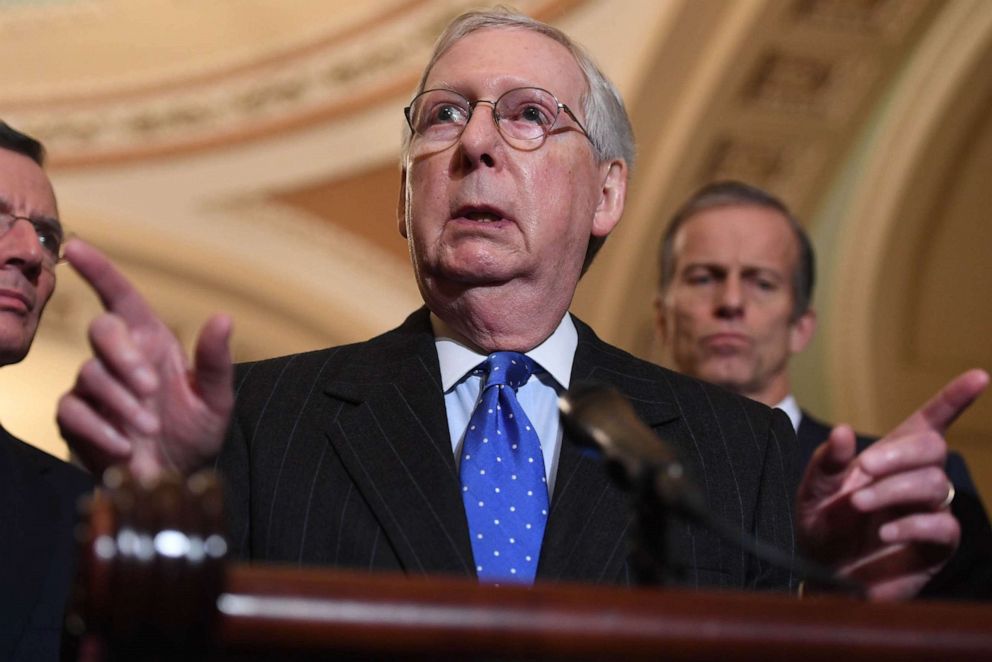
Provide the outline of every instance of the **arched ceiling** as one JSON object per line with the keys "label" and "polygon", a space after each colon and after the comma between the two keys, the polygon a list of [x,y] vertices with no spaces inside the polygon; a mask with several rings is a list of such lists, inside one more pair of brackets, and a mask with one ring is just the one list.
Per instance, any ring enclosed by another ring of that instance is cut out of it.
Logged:
{"label": "arched ceiling", "polygon": [[[235,349],[239,359],[268,356],[367,337],[391,327],[421,302],[395,222],[401,113],[439,30],[450,17],[480,3],[463,0],[293,0],[8,0],[0,4],[0,118],[41,137],[50,148],[50,169],[66,225],[111,252],[187,343],[211,311],[226,310],[236,319]],[[992,11],[986,0],[590,0],[518,0],[517,9],[557,24],[587,47],[625,94],[640,147],[624,220],[581,285],[574,309],[608,339],[642,356],[653,357],[650,309],[656,275],[655,248],[669,213],[693,188],[714,177],[734,176],[772,189],[810,223],[827,278],[848,255],[832,235],[859,231],[839,221],[871,192],[841,195],[846,176],[867,158],[861,151],[903,93],[898,85],[927,42],[955,25],[949,14],[970,11],[975,33]],[[96,300],[68,269],[48,310],[35,349],[24,364],[0,370],[0,392],[22,394],[0,408],[0,419],[14,432],[59,448],[51,419],[56,395],[67,388],[86,352],[85,325],[99,310]],[[855,356],[860,349],[821,346],[810,359],[819,369],[805,387],[824,415],[852,413],[854,406],[832,409],[839,378],[823,369],[828,350]],[[934,207],[941,189],[923,202],[953,223],[975,205],[978,188],[958,190],[946,206]],[[940,153],[941,163],[966,163],[987,170],[987,156],[962,138]],[[968,70],[992,47],[974,36],[970,54],[948,67]],[[955,255],[957,231],[949,230],[937,253]],[[879,389],[874,366],[862,379],[866,392]],[[934,326],[921,323],[916,338],[934,343]],[[988,105],[968,116],[979,133]],[[866,313],[859,332],[879,341]],[[829,319],[835,304],[821,302],[821,317]],[[920,173],[925,155],[914,154]]]}

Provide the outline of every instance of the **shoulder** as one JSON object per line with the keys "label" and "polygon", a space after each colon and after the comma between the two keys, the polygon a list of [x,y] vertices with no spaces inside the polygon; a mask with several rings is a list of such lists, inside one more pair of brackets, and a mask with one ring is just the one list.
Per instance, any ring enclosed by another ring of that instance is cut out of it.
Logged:
{"label": "shoulder", "polygon": [[239,363],[236,367],[238,383],[262,374],[270,376],[288,371],[295,373],[303,371],[325,370],[330,366],[340,369],[347,366],[372,362],[377,365],[391,357],[399,358],[428,347],[433,349],[433,337],[425,309],[420,309],[409,316],[401,326],[367,340],[250,362]]}
{"label": "shoulder", "polygon": [[94,481],[90,474],[76,466],[51,455],[15,437],[0,427],[0,441],[6,451],[6,455],[11,465],[9,469],[21,476],[23,480],[47,486],[50,491],[74,504],[76,497],[92,489]]}

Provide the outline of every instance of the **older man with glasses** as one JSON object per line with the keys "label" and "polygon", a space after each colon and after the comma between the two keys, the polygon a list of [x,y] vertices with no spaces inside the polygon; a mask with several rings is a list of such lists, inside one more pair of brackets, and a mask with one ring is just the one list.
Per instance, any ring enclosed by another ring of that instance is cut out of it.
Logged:
{"label": "older man with glasses", "polygon": [[[58,660],[63,613],[73,568],[73,532],[77,498],[92,486],[86,473],[20,441],[0,426],[0,546],[0,660]],[[21,362],[31,346],[41,315],[54,289],[63,236],[54,193],[43,168],[44,151],[40,143],[0,122],[0,313],[0,366]]]}
{"label": "older man with glasses", "polygon": [[[575,382],[592,379],[610,383],[632,401],[639,417],[680,450],[716,518],[792,553],[795,539],[791,504],[798,479],[792,427],[782,413],[644,362],[608,345],[568,311],[580,275],[621,217],[634,150],[629,120],[618,93],[584,52],[557,29],[507,11],[472,12],[456,18],[441,36],[406,114],[411,131],[403,145],[399,229],[407,239],[424,305],[398,328],[362,343],[232,367],[226,346],[231,322],[221,315],[207,322],[190,368],[179,344],[125,280],[92,247],[71,242],[67,257],[100,293],[109,311],[92,325],[95,356],[60,404],[59,422],[76,450],[95,468],[122,461],[144,476],[170,467],[185,472],[216,463],[227,479],[232,544],[244,558],[382,570],[463,575],[494,583],[563,580],[630,583],[633,573],[625,539],[630,523],[626,499],[597,462],[570,444],[557,416],[556,397]],[[690,524],[671,527],[669,574],[691,586],[790,588],[795,576],[724,543],[708,530]],[[846,488],[871,492],[873,482],[859,473],[845,481],[842,448],[808,487],[820,495],[800,520],[812,538],[834,550],[856,546],[874,530],[831,530],[817,508]],[[943,513],[930,536],[888,535],[887,540],[951,553],[957,542],[954,518]],[[895,563],[861,579],[884,588],[875,597],[903,597],[911,591],[886,589],[922,569]],[[977,376],[948,395],[956,410],[985,385]],[[896,473],[899,467],[880,458],[873,475]],[[902,498],[919,497],[906,485]]]}

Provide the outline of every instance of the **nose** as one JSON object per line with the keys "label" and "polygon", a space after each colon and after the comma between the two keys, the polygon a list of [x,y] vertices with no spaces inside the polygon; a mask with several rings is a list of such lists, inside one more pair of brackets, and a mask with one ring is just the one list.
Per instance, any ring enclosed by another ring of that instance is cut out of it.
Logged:
{"label": "nose", "polygon": [[[469,162],[473,164],[481,163],[487,167],[495,167],[496,163],[495,155],[499,148],[499,144],[502,140],[495,119],[495,107],[494,102],[486,100],[479,100],[475,102],[472,114],[459,139],[462,151]],[[489,108],[479,108],[483,104]]]}
{"label": "nose", "polygon": [[27,275],[31,276],[40,269],[44,261],[44,252],[33,225],[26,220],[18,219],[0,239],[0,259],[4,266],[10,265],[20,269]]}
{"label": "nose", "polygon": [[716,310],[716,317],[723,319],[735,319],[743,316],[744,312],[744,302],[742,285],[739,277],[731,274],[723,283],[717,295]]}

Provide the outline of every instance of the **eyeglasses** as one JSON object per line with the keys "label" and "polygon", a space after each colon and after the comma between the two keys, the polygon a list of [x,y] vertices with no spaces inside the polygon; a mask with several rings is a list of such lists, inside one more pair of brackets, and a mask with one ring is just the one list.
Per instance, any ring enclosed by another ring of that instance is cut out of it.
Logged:
{"label": "eyeglasses", "polygon": [[42,249],[43,265],[50,268],[63,261],[64,234],[59,221],[52,219],[38,219],[17,215],[7,212],[0,212],[0,237],[4,236],[13,228],[17,221],[25,221],[31,224]]}
{"label": "eyeglasses", "polygon": [[555,128],[560,112],[564,111],[575,123],[588,140],[592,141],[588,133],[570,108],[545,89],[533,87],[522,87],[509,90],[493,101],[481,99],[471,101],[459,93],[446,89],[433,89],[419,93],[403,111],[413,134],[440,147],[446,147],[458,140],[471,118],[477,104],[482,103],[490,104],[493,109],[492,116],[499,132],[512,145],[523,148],[539,146],[535,141],[543,141]]}

